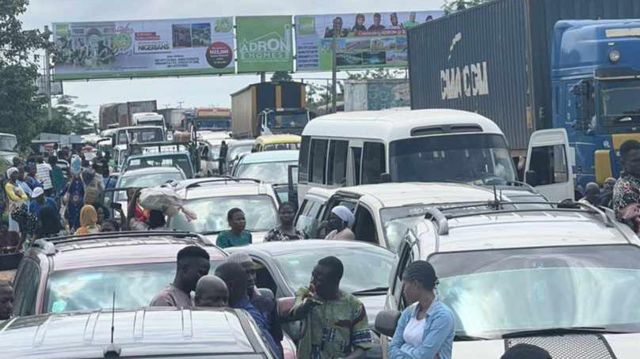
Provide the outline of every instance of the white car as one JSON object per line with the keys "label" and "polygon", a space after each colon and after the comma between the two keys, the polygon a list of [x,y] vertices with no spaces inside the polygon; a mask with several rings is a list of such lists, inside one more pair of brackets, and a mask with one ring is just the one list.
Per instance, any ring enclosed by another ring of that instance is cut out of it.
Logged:
{"label": "white car", "polygon": [[[497,207],[472,205],[453,208],[429,208],[425,219],[414,224],[405,235],[400,248],[395,268],[392,272],[385,310],[377,317],[376,330],[388,336],[393,334],[399,312],[408,306],[402,295],[402,276],[407,265],[416,260],[427,260],[434,266],[438,278],[437,295],[455,314],[455,337],[453,345],[453,359],[496,359],[517,343],[533,344],[547,350],[553,358],[611,358],[626,359],[637,358],[640,339],[640,240],[629,228],[615,221],[613,214],[582,203],[573,208],[517,209],[506,202]],[[384,337],[383,346],[387,346],[389,337]]]}
{"label": "white car", "polygon": [[233,208],[239,208],[245,213],[246,221],[246,229],[252,233],[253,243],[262,242],[268,231],[277,226],[278,220],[277,210],[278,206],[278,200],[272,186],[257,181],[244,179],[240,180],[226,177],[214,177],[210,178],[183,181],[177,184],[176,191],[183,199],[184,207],[193,212],[197,215],[197,220],[190,221],[181,213],[170,218],[168,225],[171,229],[198,233],[206,236],[214,242],[220,232],[229,229],[227,218],[227,212]]}

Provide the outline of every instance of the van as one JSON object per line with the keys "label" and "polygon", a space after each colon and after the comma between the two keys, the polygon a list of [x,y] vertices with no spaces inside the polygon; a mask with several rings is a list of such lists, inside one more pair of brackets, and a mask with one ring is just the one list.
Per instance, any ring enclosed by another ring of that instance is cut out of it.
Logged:
{"label": "van", "polygon": [[[303,130],[299,161],[298,198],[302,199],[310,187],[334,188],[391,182],[454,182],[485,186],[508,186],[531,187],[519,182],[515,166],[504,134],[494,122],[478,114],[463,111],[442,109],[418,110],[399,109],[378,111],[338,113],[320,117],[309,123]],[[539,131],[531,137],[530,148],[545,150],[557,146],[566,148],[560,153],[569,153],[566,131],[560,129]],[[539,192],[551,199],[559,201],[573,197],[573,184],[569,183],[557,189],[557,184],[548,185],[548,190]],[[571,166],[566,157],[556,158],[552,175],[561,174],[569,180],[573,178]]]}

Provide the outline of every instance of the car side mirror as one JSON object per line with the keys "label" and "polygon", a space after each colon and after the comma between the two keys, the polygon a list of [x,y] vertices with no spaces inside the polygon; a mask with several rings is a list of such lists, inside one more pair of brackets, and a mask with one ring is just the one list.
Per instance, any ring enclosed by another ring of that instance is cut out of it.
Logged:
{"label": "car side mirror", "polygon": [[526,178],[526,183],[533,187],[537,186],[538,184],[536,172],[534,170],[531,170],[527,171],[525,176]]}
{"label": "car side mirror", "polygon": [[375,321],[375,331],[379,333],[388,337],[393,337],[395,333],[398,321],[399,321],[401,314],[398,310],[383,310],[377,314]]}

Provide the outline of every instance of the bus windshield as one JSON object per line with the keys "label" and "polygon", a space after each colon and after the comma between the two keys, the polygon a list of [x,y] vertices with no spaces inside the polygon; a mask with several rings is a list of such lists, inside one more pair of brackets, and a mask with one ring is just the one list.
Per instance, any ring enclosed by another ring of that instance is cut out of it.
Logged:
{"label": "bus windshield", "polygon": [[229,130],[231,127],[231,119],[222,117],[220,118],[200,118],[195,121],[196,129],[199,130]]}
{"label": "bus windshield", "polygon": [[463,182],[482,185],[503,185],[516,180],[516,172],[503,136],[495,134],[458,134],[450,135],[422,137],[399,140],[391,142],[389,150],[390,172],[393,182]]}

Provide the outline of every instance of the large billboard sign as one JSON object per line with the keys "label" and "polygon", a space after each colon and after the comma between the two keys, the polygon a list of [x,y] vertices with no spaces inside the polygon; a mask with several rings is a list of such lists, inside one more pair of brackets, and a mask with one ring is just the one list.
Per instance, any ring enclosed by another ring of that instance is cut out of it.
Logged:
{"label": "large billboard sign", "polygon": [[265,17],[236,17],[236,24],[238,67],[238,73],[259,72],[293,71],[293,41],[291,16],[267,16]]}
{"label": "large billboard sign", "polygon": [[297,71],[331,71],[332,65],[332,46],[335,36],[336,46],[336,61],[339,69],[359,69],[375,67],[406,67],[408,63],[407,56],[407,43],[406,30],[410,28],[444,15],[442,11],[424,11],[416,12],[363,13],[344,15],[319,15],[295,16],[296,32],[296,53]]}
{"label": "large billboard sign", "polygon": [[62,23],[53,23],[56,48],[54,80],[171,76],[235,73],[233,35],[233,17],[220,18],[140,21]]}

